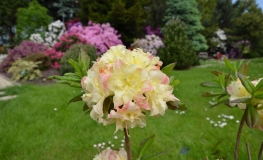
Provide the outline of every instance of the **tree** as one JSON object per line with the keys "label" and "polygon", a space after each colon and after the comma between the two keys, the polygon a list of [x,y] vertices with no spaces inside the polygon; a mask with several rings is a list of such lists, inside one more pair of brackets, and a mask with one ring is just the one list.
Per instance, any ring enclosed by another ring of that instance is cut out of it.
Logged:
{"label": "tree", "polygon": [[216,11],[217,1],[218,0],[196,0],[198,4],[198,8],[201,14],[201,22],[204,27],[204,30],[201,32],[205,37],[207,41],[207,43],[209,47],[213,46],[212,38],[219,27],[218,22],[218,15]]}
{"label": "tree", "polygon": [[53,3],[53,6],[56,8],[58,8],[57,14],[61,17],[62,17],[62,21],[64,22],[65,20],[69,20],[69,19],[74,17],[74,15],[78,10],[78,3],[77,5],[76,0],[59,0],[59,2],[55,3]]}
{"label": "tree", "polygon": [[149,7],[150,12],[149,25],[155,29],[158,27],[163,27],[165,24],[163,20],[163,18],[165,15],[165,11],[167,8],[166,1],[168,0],[150,0]]}
{"label": "tree", "polygon": [[[230,33],[231,35],[232,40],[236,42],[241,41],[245,42],[249,41],[251,45],[250,46],[251,50],[256,50],[254,51],[261,52],[259,54],[263,55],[263,51],[261,51],[261,50],[263,46],[262,44],[263,40],[263,15],[262,11],[254,1],[251,5],[249,5],[247,9],[239,16],[233,19],[233,26]],[[246,44],[244,42],[241,46],[241,54]],[[248,3],[243,2],[243,5]]]}
{"label": "tree", "polygon": [[186,25],[177,18],[178,19],[172,19],[168,22],[167,22],[165,27],[164,28],[164,35],[163,42],[165,47],[162,47],[158,49],[158,55],[163,63],[163,66],[176,62],[176,64],[175,68],[180,69],[186,69],[195,64],[198,59],[192,43],[188,38],[187,35],[187,29]]}
{"label": "tree", "polygon": [[80,8],[79,16],[83,24],[86,24],[90,19],[94,22],[101,23],[105,23],[109,22],[113,28],[114,27],[121,35],[121,38],[124,44],[128,46],[132,43],[134,38],[138,38],[143,32],[143,28],[147,21],[149,16],[149,11],[147,8],[148,0],[132,0],[134,1],[126,0],[110,0],[106,1],[100,0],[79,0]]}
{"label": "tree", "polygon": [[205,37],[201,34],[201,32],[204,28],[201,23],[201,16],[199,11],[197,7],[197,4],[195,0],[183,0],[185,1],[179,0],[168,0],[167,3],[168,8],[167,6],[165,17],[164,16],[164,21],[167,22],[173,18],[178,18],[183,22],[184,22],[187,28],[187,35],[189,39],[193,42],[195,50],[198,51],[206,50],[208,48]]}
{"label": "tree", "polygon": [[17,37],[20,42],[23,39],[28,39],[31,34],[37,32],[36,29],[41,29],[42,26],[44,29],[45,30],[47,26],[52,20],[52,18],[51,17],[47,15],[47,10],[46,8],[41,6],[37,1],[38,0],[33,0],[33,1],[29,3],[29,7],[27,8],[19,8],[17,12]]}
{"label": "tree", "polygon": [[4,36],[8,35],[9,42],[14,42],[15,32],[13,29],[13,28],[16,24],[16,12],[19,7],[27,7],[29,3],[29,1],[27,0],[18,0],[20,1],[14,0],[1,0],[0,3],[0,27],[0,41]]}

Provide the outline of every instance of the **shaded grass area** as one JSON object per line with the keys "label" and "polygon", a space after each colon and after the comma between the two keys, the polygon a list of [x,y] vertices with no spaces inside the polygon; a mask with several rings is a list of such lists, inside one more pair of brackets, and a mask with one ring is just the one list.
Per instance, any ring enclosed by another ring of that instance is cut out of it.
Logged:
{"label": "shaded grass area", "polygon": [[[7,101],[0,101],[0,159],[18,160],[23,159],[33,160],[38,159],[48,160],[67,159],[73,160],[86,159],[92,159],[99,151],[92,145],[111,140],[115,147],[119,146],[123,137],[123,133],[119,130],[114,136],[115,126],[111,125],[106,127],[98,124],[82,111],[83,102],[78,102],[68,105],[67,102],[75,95],[81,93],[81,90],[58,84],[44,85],[46,86],[26,85],[8,88],[4,91],[8,94],[17,94],[18,98]],[[160,156],[154,159],[164,160],[173,159],[189,160],[204,159],[207,157],[211,160],[218,158],[222,158],[225,160],[232,160],[234,156],[235,140],[239,123],[235,121],[241,118],[243,112],[237,108],[229,108],[225,106],[218,106],[214,108],[209,108],[209,102],[216,101],[211,98],[201,98],[203,92],[210,91],[209,88],[204,88],[200,87],[200,83],[212,80],[213,76],[210,72],[214,70],[227,71],[222,61],[203,61],[202,65],[185,71],[175,71],[172,73],[181,81],[174,91],[175,95],[187,106],[188,110],[185,114],[169,110],[166,112],[165,116],[155,117],[147,117],[147,124],[146,128],[136,128],[130,130],[131,142],[134,155],[142,139],[155,135],[155,141],[147,152],[148,155],[168,149],[173,149],[168,153]],[[263,133],[258,130],[252,130],[245,126],[242,134],[240,148],[240,160],[247,159],[245,141],[248,141],[251,149],[252,159],[256,159],[260,145],[263,140]],[[262,77],[263,59],[255,59],[250,62],[250,69],[249,74],[252,79]],[[222,114],[235,116],[232,120],[225,118],[227,124],[224,128],[216,127],[205,118],[209,118],[216,122],[223,120],[217,116]],[[119,139],[112,139],[116,135]]]}

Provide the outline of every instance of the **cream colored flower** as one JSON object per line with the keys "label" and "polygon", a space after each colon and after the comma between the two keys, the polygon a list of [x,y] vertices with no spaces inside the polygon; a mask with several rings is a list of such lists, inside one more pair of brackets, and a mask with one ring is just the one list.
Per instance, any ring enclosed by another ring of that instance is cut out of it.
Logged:
{"label": "cream colored flower", "polygon": [[[237,79],[237,80],[232,82],[227,86],[227,90],[230,95],[230,101],[232,101],[238,99],[247,98],[251,98],[251,95],[245,88],[242,84],[240,80],[241,79]],[[241,109],[246,109],[246,104],[244,103],[230,103],[230,107],[231,105],[232,107],[236,105]]]}
{"label": "cream colored flower", "polygon": [[141,112],[140,107],[135,104],[135,103],[130,101],[130,102],[127,103],[120,107],[115,109],[116,110],[111,110],[110,115],[109,113],[108,118],[111,120],[106,124],[115,123],[116,123],[116,131],[115,131],[116,133],[119,129],[122,130],[125,128],[133,128],[137,126],[141,127],[141,128],[146,126],[146,122],[145,115]]}
{"label": "cream colored flower", "polygon": [[104,150],[99,154],[94,157],[93,160],[127,160],[127,154],[125,150],[124,149],[120,149],[119,151],[112,150],[110,149],[106,149],[108,150]]}

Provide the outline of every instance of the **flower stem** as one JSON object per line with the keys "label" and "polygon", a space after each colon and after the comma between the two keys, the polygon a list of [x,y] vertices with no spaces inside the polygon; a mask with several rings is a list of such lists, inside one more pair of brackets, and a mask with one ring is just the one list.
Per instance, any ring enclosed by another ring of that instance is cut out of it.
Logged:
{"label": "flower stem", "polygon": [[131,151],[130,145],[130,141],[128,133],[128,129],[124,128],[125,142],[126,147],[127,157],[128,159],[126,160],[132,160]]}
{"label": "flower stem", "polygon": [[238,160],[238,152],[240,140],[242,129],[244,125],[245,119],[246,111],[245,111],[242,117],[239,127],[236,140],[235,153],[235,160]]}
{"label": "flower stem", "polygon": [[261,159],[263,148],[263,142],[262,142],[258,156],[258,160],[262,160]]}

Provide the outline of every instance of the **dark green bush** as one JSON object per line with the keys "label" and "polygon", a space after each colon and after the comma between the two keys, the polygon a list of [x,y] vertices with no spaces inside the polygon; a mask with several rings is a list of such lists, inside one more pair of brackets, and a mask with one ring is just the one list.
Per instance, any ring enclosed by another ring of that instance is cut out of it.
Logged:
{"label": "dark green bush", "polygon": [[194,49],[194,47],[192,43],[188,38],[186,32],[186,28],[183,22],[182,22],[178,19],[171,19],[166,25],[164,29],[164,35],[163,42],[165,46],[166,47],[159,48],[157,52],[159,54],[157,54],[163,62],[163,66],[176,62],[177,63],[175,67],[177,69],[186,69],[194,65],[198,65],[198,58]]}
{"label": "dark green bush", "polygon": [[24,60],[36,62],[38,62],[38,61],[42,63],[38,64],[40,70],[44,70],[50,68],[51,66],[51,61],[50,57],[47,56],[43,53],[34,53],[36,54],[31,54],[25,57]]}
{"label": "dark green bush", "polygon": [[62,57],[60,61],[60,68],[59,70],[62,75],[65,73],[70,72],[74,72],[74,70],[70,64],[68,63],[68,59],[70,58],[76,61],[78,61],[79,54],[81,50],[81,49],[89,55],[91,61],[95,61],[98,57],[96,48],[94,46],[86,44],[74,44],[70,49],[66,51],[64,55]]}

